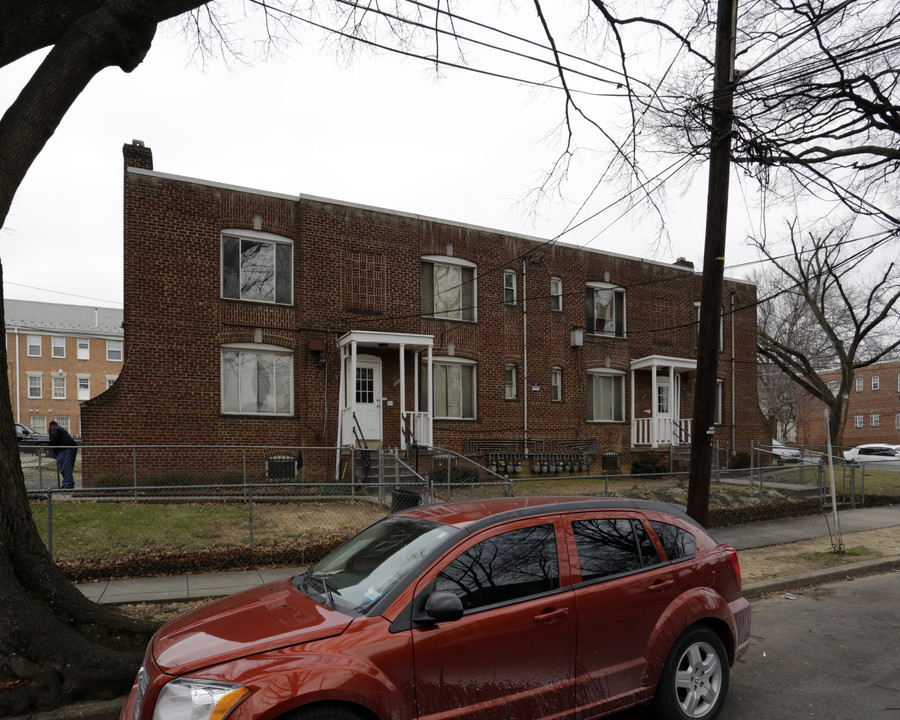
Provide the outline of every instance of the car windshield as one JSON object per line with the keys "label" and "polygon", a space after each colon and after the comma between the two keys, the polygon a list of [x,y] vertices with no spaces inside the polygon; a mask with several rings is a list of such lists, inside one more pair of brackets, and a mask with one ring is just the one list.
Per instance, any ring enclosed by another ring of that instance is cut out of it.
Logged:
{"label": "car windshield", "polygon": [[311,590],[325,598],[326,602],[335,609],[363,612],[403,580],[412,569],[450,536],[460,531],[452,527],[429,521],[391,516],[367,529],[344,544],[320,562],[309,569],[302,579],[301,590]]}

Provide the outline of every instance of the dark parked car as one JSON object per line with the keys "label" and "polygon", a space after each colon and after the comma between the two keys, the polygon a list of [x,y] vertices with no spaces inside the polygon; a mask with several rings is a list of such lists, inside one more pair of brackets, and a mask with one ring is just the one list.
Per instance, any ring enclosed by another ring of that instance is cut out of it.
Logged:
{"label": "dark parked car", "polygon": [[26,424],[17,422],[15,425],[17,439],[20,449],[27,452],[39,452],[44,454],[48,451],[45,449],[38,450],[38,446],[47,446],[49,443],[49,435],[37,433]]}
{"label": "dark parked car", "polygon": [[713,719],[723,707],[731,667],[749,646],[750,608],[743,595],[736,551],[715,541],[677,507],[663,503],[595,498],[514,498],[429,505],[404,510],[375,523],[303,574],[222,599],[169,623],[154,635],[121,716],[123,720],[402,720],[440,718],[491,720],[596,717],[649,701],[662,719]]}

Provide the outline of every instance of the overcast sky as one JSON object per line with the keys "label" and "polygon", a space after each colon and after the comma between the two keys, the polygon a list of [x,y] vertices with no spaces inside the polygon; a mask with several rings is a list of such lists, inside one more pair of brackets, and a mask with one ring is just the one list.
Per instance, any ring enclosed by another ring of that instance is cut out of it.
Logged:
{"label": "overcast sky", "polygon": [[[191,62],[188,42],[170,28],[159,33],[144,63],[131,74],[108,68],[82,94],[24,180],[0,236],[5,298],[122,307],[122,145],[138,138],[153,150],[155,170],[281,193],[315,195],[546,238],[556,237],[569,225],[604,165],[602,157],[585,155],[575,168],[565,197],[540,205],[536,216],[523,201],[558,156],[557,129],[563,110],[562,97],[508,80],[449,68],[437,79],[431,64],[385,52],[363,54],[348,66],[313,40],[291,48],[282,57],[245,65],[214,60],[203,67]],[[624,206],[616,206],[560,238],[566,243],[671,262],[681,255],[701,266],[707,170],[702,167],[691,188],[669,187],[667,217],[669,244],[656,244],[656,226],[643,215],[621,217]],[[756,258],[742,243],[756,212],[744,198],[748,185],[732,183],[727,267]],[[0,71],[0,100],[6,108],[41,58],[32,56]],[[622,188],[606,182],[578,218],[600,210],[617,197]],[[623,127],[624,119],[611,103],[599,123],[612,128]],[[748,268],[725,270],[729,276],[744,276]]]}

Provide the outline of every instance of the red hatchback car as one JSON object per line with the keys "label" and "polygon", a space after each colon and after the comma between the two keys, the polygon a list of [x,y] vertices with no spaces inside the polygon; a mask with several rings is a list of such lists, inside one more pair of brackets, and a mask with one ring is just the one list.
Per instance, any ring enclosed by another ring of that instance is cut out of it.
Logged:
{"label": "red hatchback car", "polygon": [[121,720],[410,720],[414,718],[492,720],[562,718],[586,720],[649,701],[658,715],[669,720],[714,719],[726,699],[730,668],[749,644],[750,608],[742,593],[736,551],[715,541],[676,506],[642,501],[568,497],[500,499],[429,505],[395,513],[358,534],[304,574],[222,599],[169,623],[152,638]]}

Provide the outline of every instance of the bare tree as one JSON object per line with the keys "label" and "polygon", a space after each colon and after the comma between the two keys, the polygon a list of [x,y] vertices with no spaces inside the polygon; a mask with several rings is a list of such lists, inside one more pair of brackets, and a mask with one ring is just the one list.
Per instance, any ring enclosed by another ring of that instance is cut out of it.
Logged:
{"label": "bare tree", "polygon": [[[803,240],[793,225],[789,227],[790,252],[783,256],[777,255],[764,241],[754,243],[773,265],[767,280],[767,300],[763,302],[759,316],[758,342],[760,355],[778,367],[804,391],[824,404],[829,410],[829,435],[834,446],[841,445],[848,412],[848,402],[855,371],[884,359],[900,346],[900,337],[897,333],[900,308],[895,306],[900,297],[900,274],[894,262],[887,262],[871,275],[865,276],[859,266],[866,260],[875,260],[893,235],[886,235],[880,244],[865,239],[862,250],[855,250],[850,238],[851,224],[811,233]],[[822,375],[823,371],[836,369],[840,372],[839,388],[832,389]]]}

